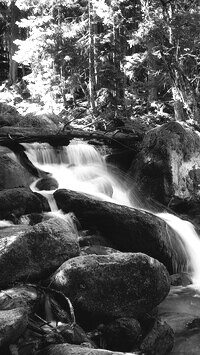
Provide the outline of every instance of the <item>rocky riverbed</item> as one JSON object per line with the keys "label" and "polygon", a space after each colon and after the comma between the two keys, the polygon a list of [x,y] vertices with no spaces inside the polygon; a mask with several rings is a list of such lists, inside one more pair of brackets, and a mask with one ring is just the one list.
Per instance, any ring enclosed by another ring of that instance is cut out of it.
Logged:
{"label": "rocky riverbed", "polygon": [[[59,210],[55,213],[51,213],[47,199],[39,193],[33,192],[29,186],[36,178],[26,168],[12,151],[1,146],[0,153],[1,158],[0,183],[0,283],[1,287],[0,298],[0,345],[2,354],[37,355],[87,354],[110,355],[126,353],[137,354],[199,354],[200,348],[198,343],[199,329],[199,292],[190,287],[191,281],[188,265],[188,256],[183,244],[174,231],[163,219],[151,212],[141,209],[124,206],[94,198],[90,195],[65,189],[57,189],[53,194]],[[39,180],[39,188],[49,190],[57,188],[55,180],[47,174]],[[198,176],[189,174],[190,189],[192,185],[191,179]],[[109,198],[112,193],[107,187]],[[190,155],[185,155],[186,159],[190,159]],[[177,188],[173,180],[173,189]],[[155,184],[154,175],[150,174]],[[186,195],[177,197],[185,199]]]}

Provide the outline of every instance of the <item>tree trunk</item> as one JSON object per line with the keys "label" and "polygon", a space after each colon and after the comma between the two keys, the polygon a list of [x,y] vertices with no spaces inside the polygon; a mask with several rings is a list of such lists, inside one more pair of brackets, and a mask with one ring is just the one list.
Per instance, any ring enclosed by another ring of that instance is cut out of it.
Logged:
{"label": "tree trunk", "polygon": [[[175,85],[172,89],[174,101],[175,119],[180,119],[180,113],[182,113],[182,119],[183,121],[188,119],[189,118],[194,120],[198,122],[199,120],[200,114],[198,106],[197,101],[196,95],[190,83],[182,70],[179,66],[178,62],[175,62],[175,66],[174,64],[172,70],[174,77],[174,81]],[[179,113],[177,111],[178,109]]]}
{"label": "tree trunk", "polygon": [[114,72],[115,76],[114,80],[115,84],[115,98],[116,106],[118,105],[122,105],[123,107],[124,95],[124,84],[123,75],[121,71],[121,60],[123,56],[123,48],[121,39],[121,35],[120,31],[122,31],[123,30],[116,26],[116,21],[115,16],[114,14],[113,27],[113,34],[114,50],[113,54]]}
{"label": "tree trunk", "polygon": [[16,82],[17,78],[18,64],[13,58],[13,56],[18,48],[18,47],[14,42],[18,37],[19,33],[17,24],[15,23],[19,20],[20,16],[20,10],[16,7],[15,2],[15,0],[12,0],[10,6],[10,13],[11,19],[10,28],[10,32],[9,51],[9,84],[11,85]]}
{"label": "tree trunk", "polygon": [[[148,72],[147,87],[148,92],[147,95],[148,103],[147,101],[147,106],[148,110],[150,108],[152,103],[156,101],[157,101],[157,91],[156,72],[157,68],[155,56],[153,54],[154,43],[152,39],[150,38],[149,37],[147,44],[147,68]],[[142,10],[145,22],[149,22],[151,20],[150,15],[149,0],[142,0],[141,2]]]}
{"label": "tree trunk", "polygon": [[157,96],[157,90],[156,71],[157,69],[156,60],[153,54],[153,50],[154,44],[152,41],[149,41],[148,45],[147,43],[148,59],[147,57],[148,65],[148,107],[151,107],[151,104],[156,101],[157,101],[158,97]]}
{"label": "tree trunk", "polygon": [[98,29],[98,25],[96,19],[95,19],[93,35],[94,37],[94,68],[95,86],[95,92],[101,88],[99,80],[98,63],[98,48],[99,44]]}
{"label": "tree trunk", "polygon": [[89,96],[90,106],[92,110],[92,113],[96,114],[95,113],[95,108],[96,110],[95,103],[95,59],[94,40],[94,34],[93,15],[93,10],[91,2],[91,0],[88,0],[89,22]]}
{"label": "tree trunk", "polygon": [[177,88],[174,86],[172,86],[172,92],[174,104],[174,112],[175,120],[178,121],[185,121],[187,118],[186,111],[185,111],[183,103],[179,93],[178,92]]}

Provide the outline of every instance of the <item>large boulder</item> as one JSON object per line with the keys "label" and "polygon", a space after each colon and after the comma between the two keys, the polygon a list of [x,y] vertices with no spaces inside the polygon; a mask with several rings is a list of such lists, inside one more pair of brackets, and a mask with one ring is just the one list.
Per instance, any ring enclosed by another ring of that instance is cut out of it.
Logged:
{"label": "large boulder", "polygon": [[170,122],[149,131],[144,138],[141,151],[138,155],[137,160],[132,165],[129,172],[129,181],[133,191],[138,193],[143,198],[151,197],[163,203],[168,204],[172,197],[176,196],[182,199],[196,196],[200,196],[200,191],[199,187],[200,181],[200,162],[199,158],[200,148],[200,137],[196,132],[177,122]]}
{"label": "large boulder", "polygon": [[13,189],[8,189],[1,191],[0,192],[0,219],[11,219],[12,216],[20,217],[21,215],[38,212],[42,212],[45,209],[47,209],[47,206],[45,206],[45,202],[40,195],[32,192],[29,188],[15,188]]}
{"label": "large boulder", "polygon": [[10,150],[6,148],[2,147],[0,147],[0,190],[16,188],[21,187],[28,187],[34,179],[34,176],[29,173],[20,163],[14,153]]}
{"label": "large boulder", "polygon": [[100,231],[103,237],[112,242],[112,248],[125,252],[142,252],[158,260],[163,263],[171,274],[182,271],[187,271],[188,259],[183,244],[169,225],[162,219],[152,213],[107,202],[96,200],[88,195],[61,189],[54,193],[58,208],[66,212],[73,211],[84,229],[90,229]]}
{"label": "large boulder", "polygon": [[77,235],[70,228],[69,223],[68,223],[61,219],[52,219],[42,222],[30,227],[15,230],[12,228],[10,233],[8,230],[6,237],[6,231],[3,232],[3,236],[0,240],[1,249],[0,262],[0,286],[5,288],[14,282],[24,280],[28,281],[40,279],[54,271],[65,261],[75,256],[79,255],[79,247]]}
{"label": "large boulder", "polygon": [[89,319],[95,323],[102,322],[122,317],[130,317],[137,318],[150,311],[164,299],[168,293],[170,288],[170,278],[165,266],[156,260],[142,253],[114,253],[109,255],[94,255],[80,256],[67,261],[59,268],[51,278],[51,286],[63,292],[71,301],[75,309],[75,314],[81,322],[88,324]]}

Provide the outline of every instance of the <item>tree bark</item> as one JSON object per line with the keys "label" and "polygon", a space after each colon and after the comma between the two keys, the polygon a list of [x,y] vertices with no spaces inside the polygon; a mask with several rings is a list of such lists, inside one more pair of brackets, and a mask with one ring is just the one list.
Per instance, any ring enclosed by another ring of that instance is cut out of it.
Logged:
{"label": "tree bark", "polygon": [[113,24],[113,39],[114,47],[113,58],[115,77],[114,76],[115,88],[115,95],[116,101],[115,99],[116,106],[118,105],[122,105],[123,107],[124,97],[124,85],[123,74],[121,70],[121,62],[123,55],[123,47],[121,39],[121,33],[122,29],[116,25],[115,13],[114,15]]}
{"label": "tree bark", "polygon": [[[68,145],[72,139],[77,138],[88,140],[94,140],[94,144],[100,145],[104,143],[111,146],[115,145],[119,146],[130,147],[128,148],[134,147],[142,141],[143,137],[141,134],[141,136],[136,133],[127,133],[119,131],[105,133],[100,131],[87,131],[76,129],[72,129],[66,130],[57,134],[54,133],[50,134],[39,133],[35,134],[27,133],[26,129],[23,135],[23,129],[20,129],[20,132],[15,132],[8,134],[6,129],[4,135],[1,131],[0,138],[0,145],[9,147],[10,149],[14,149],[16,143],[27,143],[40,142],[38,143],[46,142],[50,144],[55,146]],[[9,128],[10,132],[12,130]]]}
{"label": "tree bark", "polygon": [[[147,106],[148,110],[150,108],[152,103],[156,101],[157,101],[157,91],[156,72],[157,68],[155,56],[153,54],[154,43],[152,39],[150,37],[147,42],[147,68],[148,72],[147,85],[148,94],[147,92],[148,99]],[[144,14],[144,20],[148,22],[151,20],[150,17],[150,13],[149,0],[142,0],[141,2],[143,14]]]}
{"label": "tree bark", "polygon": [[93,111],[91,112],[95,114],[95,108],[96,110],[95,103],[95,58],[94,41],[94,37],[93,10],[91,2],[91,0],[88,0],[89,21],[89,96],[90,106],[92,110]]}
{"label": "tree bark", "polygon": [[176,87],[174,86],[172,86],[172,94],[174,102],[174,112],[175,120],[178,121],[185,121],[187,119],[186,112],[184,108],[184,106]]}
{"label": "tree bark", "polygon": [[147,45],[148,56],[147,60],[148,64],[148,107],[151,107],[151,104],[156,101],[157,101],[158,98],[157,93],[157,89],[156,72],[157,68],[156,64],[156,60],[153,54],[153,49],[154,45],[152,41],[149,41]]}
{"label": "tree bark", "polygon": [[10,32],[9,51],[9,84],[11,85],[16,82],[17,78],[18,64],[13,58],[14,55],[18,47],[17,46],[14,42],[18,37],[19,33],[17,24],[15,23],[19,20],[20,16],[20,11],[15,4],[15,0],[12,0],[10,6],[10,13],[11,19],[10,28]]}

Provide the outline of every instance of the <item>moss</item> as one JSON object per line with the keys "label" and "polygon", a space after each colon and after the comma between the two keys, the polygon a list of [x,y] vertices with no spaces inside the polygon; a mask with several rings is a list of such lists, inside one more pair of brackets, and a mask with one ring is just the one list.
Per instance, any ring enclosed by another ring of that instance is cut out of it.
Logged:
{"label": "moss", "polygon": [[170,122],[148,132],[144,140],[144,150],[152,153],[162,157],[165,159],[173,149],[175,151],[182,156],[185,161],[189,160],[192,155],[198,150],[200,149],[200,139],[197,133],[188,128],[184,128],[182,125],[177,122]]}

